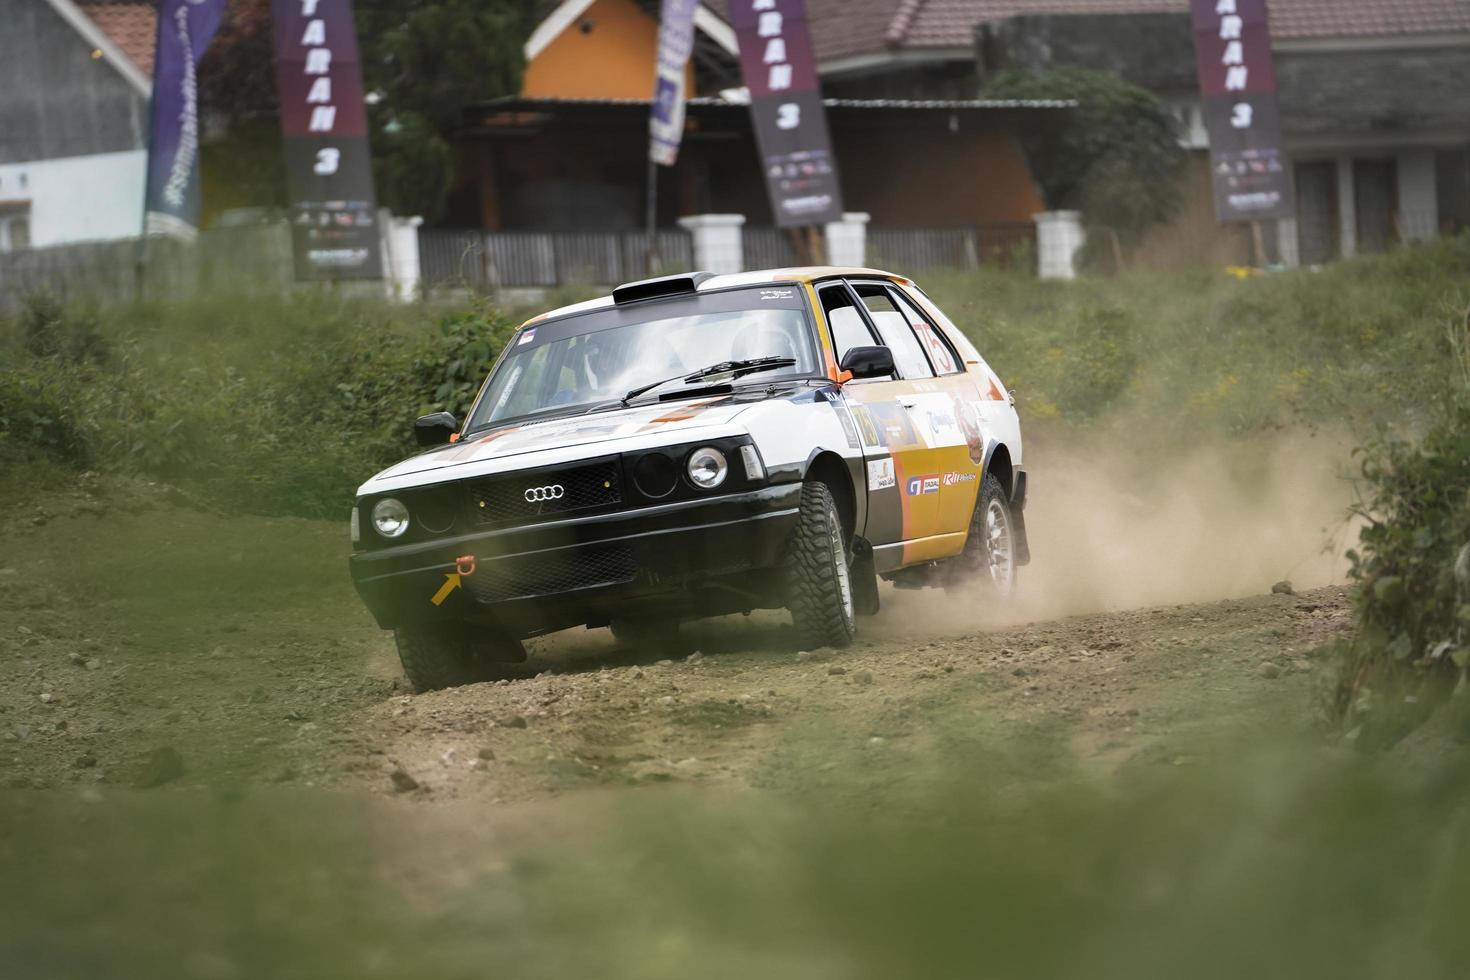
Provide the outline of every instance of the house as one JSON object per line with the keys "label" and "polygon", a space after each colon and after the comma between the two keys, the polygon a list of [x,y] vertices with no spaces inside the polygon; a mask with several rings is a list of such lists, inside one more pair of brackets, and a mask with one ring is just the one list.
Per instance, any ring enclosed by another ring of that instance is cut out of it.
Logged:
{"label": "house", "polygon": [[[1293,164],[1298,214],[1265,234],[1267,248],[1282,262],[1313,264],[1386,247],[1390,242],[1421,240],[1470,226],[1470,66],[1470,2],[1454,0],[1268,0],[1285,148]],[[1216,224],[1209,195],[1207,140],[1200,122],[1192,59],[1188,0],[807,0],[825,94],[850,98],[973,98],[989,72],[1008,66],[1035,68],[1074,66],[1121,72],[1175,103],[1186,125],[1186,144],[1194,151],[1190,197],[1178,221],[1145,244],[1140,258],[1152,265],[1239,261],[1249,254],[1249,229]],[[1155,20],[1142,36],[1138,28],[1150,14]]]}
{"label": "house", "polygon": [[129,238],[139,235],[142,223],[155,14],[152,4],[73,0],[0,0],[0,143],[0,252],[81,242]]}
{"label": "house", "polygon": [[[644,227],[647,202],[648,116],[658,29],[657,0],[569,0],[552,6],[525,45],[527,66],[521,95],[468,108],[462,146],[462,183],[453,196],[444,225],[499,230],[635,230]],[[874,225],[990,228],[995,236],[1028,234],[1041,201],[1013,135],[1017,128],[1062,124],[1062,107],[978,101],[972,91],[955,99],[829,98],[827,109],[847,210],[869,214]],[[698,7],[685,140],[677,166],[658,173],[657,224],[668,228],[682,216],[711,213],[742,215],[748,227],[773,224],[740,77],[736,40],[718,4]]]}

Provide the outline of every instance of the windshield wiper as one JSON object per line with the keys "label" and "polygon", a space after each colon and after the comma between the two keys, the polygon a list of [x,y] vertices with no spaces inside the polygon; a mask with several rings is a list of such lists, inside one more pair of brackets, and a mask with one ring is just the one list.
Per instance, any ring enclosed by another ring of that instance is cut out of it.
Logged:
{"label": "windshield wiper", "polygon": [[514,424],[521,425],[559,420],[597,413],[622,406],[618,399],[570,406],[555,406],[498,420],[466,430],[464,439],[484,430]]}
{"label": "windshield wiper", "polygon": [[644,385],[630,391],[622,398],[622,403],[625,408],[633,399],[666,385],[681,381],[690,384],[706,380],[719,375],[728,374],[733,378],[748,374],[795,366],[797,361],[792,357],[775,356],[721,362],[698,370],[690,374],[683,374]]}

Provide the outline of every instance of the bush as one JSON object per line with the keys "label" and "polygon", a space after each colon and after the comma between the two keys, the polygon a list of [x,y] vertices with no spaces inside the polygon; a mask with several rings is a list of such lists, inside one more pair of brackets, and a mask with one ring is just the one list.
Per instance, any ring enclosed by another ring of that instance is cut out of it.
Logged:
{"label": "bush", "polygon": [[1367,523],[1360,535],[1360,550],[1349,551],[1350,573],[1357,586],[1358,634],[1337,648],[1342,670],[1330,704],[1334,716],[1368,732],[1370,745],[1394,740],[1423,718],[1455,684],[1463,684],[1470,661],[1470,392],[1469,388],[1420,441],[1386,440],[1370,443],[1363,452],[1362,475],[1367,492],[1356,512]]}
{"label": "bush", "polygon": [[109,312],[105,337],[93,313],[35,299],[0,334],[0,460],[48,459],[71,466],[96,466],[193,487],[219,505],[255,513],[337,517],[346,507],[356,486],[374,472],[413,451],[410,423],[415,416],[445,409],[463,417],[514,324],[481,302],[432,318],[427,310],[322,296],[296,298],[222,297],[191,303],[123,308]]}

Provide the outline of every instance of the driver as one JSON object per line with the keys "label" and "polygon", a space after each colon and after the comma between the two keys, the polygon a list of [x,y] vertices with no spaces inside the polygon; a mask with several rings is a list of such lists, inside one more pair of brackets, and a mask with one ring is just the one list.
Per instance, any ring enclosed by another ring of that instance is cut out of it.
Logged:
{"label": "driver", "polygon": [[789,331],[780,327],[762,322],[745,327],[737,337],[732,347],[731,359],[740,361],[769,357],[789,358],[799,362],[797,343]]}

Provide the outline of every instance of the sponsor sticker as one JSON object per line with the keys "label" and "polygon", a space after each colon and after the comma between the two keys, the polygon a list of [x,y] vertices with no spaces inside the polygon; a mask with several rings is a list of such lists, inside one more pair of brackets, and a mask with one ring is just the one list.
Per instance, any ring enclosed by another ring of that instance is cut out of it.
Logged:
{"label": "sponsor sticker", "polygon": [[918,496],[937,493],[940,487],[940,476],[922,476],[910,478],[907,483],[907,492],[909,496]]}
{"label": "sponsor sticker", "polygon": [[537,331],[533,328],[525,331],[520,337],[517,342],[518,345],[523,345],[532,342],[534,339]]}
{"label": "sponsor sticker", "polygon": [[788,300],[792,298],[794,294],[794,290],[790,289],[762,289],[760,296],[763,301],[773,301]]}
{"label": "sponsor sticker", "polygon": [[958,472],[951,472],[943,475],[942,481],[944,486],[953,486],[958,484],[974,482],[977,478],[976,474],[972,473]]}
{"label": "sponsor sticker", "polygon": [[867,472],[869,491],[875,491],[895,487],[897,482],[893,458],[888,458],[867,461]]}

